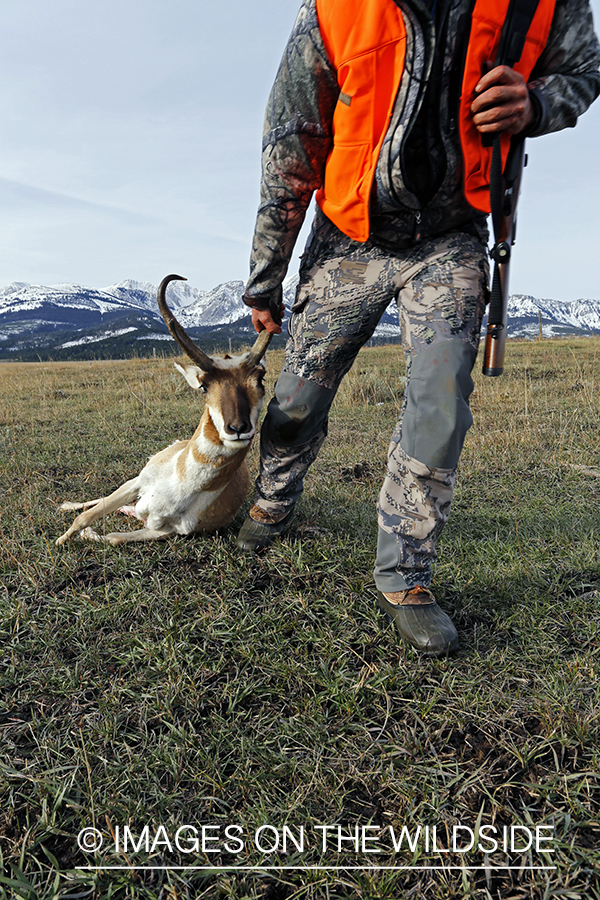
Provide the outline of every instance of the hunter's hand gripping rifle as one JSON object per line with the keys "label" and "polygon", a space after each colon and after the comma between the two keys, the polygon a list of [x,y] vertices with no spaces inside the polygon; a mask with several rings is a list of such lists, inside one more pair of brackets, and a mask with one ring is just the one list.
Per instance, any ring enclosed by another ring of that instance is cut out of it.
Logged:
{"label": "hunter's hand gripping rifle", "polygon": [[[511,251],[516,235],[516,211],[522,171],[527,159],[524,150],[525,138],[518,135],[513,135],[504,173],[502,169],[500,134],[493,137],[493,145],[490,179],[490,201],[495,243],[490,253],[494,265],[484,354],[483,375],[497,376],[503,373],[507,325],[508,285]],[[526,36],[538,5],[538,0],[510,0],[506,18],[501,35],[495,66],[507,65],[512,67],[521,58]]]}

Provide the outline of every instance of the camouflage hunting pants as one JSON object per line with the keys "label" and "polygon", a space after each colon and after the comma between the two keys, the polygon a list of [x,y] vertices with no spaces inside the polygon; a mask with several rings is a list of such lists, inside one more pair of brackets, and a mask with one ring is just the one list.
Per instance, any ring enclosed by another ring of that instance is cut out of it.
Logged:
{"label": "camouflage hunting pants", "polygon": [[474,385],[470,375],[475,361],[487,293],[488,271],[486,249],[475,237],[461,233],[428,240],[395,255],[376,246],[354,242],[333,228],[327,236],[314,232],[302,261],[299,285],[291,316],[285,362],[261,431],[261,463],[256,502],[250,513],[258,521],[278,522],[290,512],[300,494],[308,468],[316,458],[327,433],[328,412],[341,381],[392,300],[397,300],[406,364],[406,384],[403,404],[389,447],[387,472],[378,499],[378,545],[374,579],[381,590],[395,591],[430,583],[437,539],[448,517],[458,462],[465,435],[472,422],[468,401]]}

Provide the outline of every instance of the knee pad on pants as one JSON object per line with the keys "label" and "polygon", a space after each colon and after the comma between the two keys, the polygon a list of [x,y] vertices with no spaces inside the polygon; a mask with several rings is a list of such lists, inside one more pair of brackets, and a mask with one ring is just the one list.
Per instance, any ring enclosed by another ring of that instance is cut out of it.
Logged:
{"label": "knee pad on pants", "polygon": [[328,412],[335,395],[335,391],[284,371],[280,376],[275,388],[275,395],[268,407],[268,415],[263,426],[267,430],[269,439],[277,446],[295,447],[306,443],[326,429]]}
{"label": "knee pad on pants", "polygon": [[458,462],[466,434],[473,421],[468,402],[474,386],[471,375],[477,352],[469,343],[459,340],[436,342],[417,354],[412,361],[402,424],[401,446],[405,453],[428,466],[443,468],[455,468]]}

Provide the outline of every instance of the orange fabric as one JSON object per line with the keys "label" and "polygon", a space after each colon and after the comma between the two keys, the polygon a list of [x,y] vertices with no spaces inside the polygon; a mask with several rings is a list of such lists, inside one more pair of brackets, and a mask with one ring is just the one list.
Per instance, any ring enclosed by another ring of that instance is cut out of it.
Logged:
{"label": "orange fabric", "polygon": [[[495,60],[502,29],[510,0],[478,0],[473,11],[471,31],[464,70],[459,116],[459,125],[464,165],[464,189],[467,200],[475,208],[486,213],[490,212],[489,186],[492,150],[483,146],[478,132],[473,123],[470,107],[475,97],[475,88],[481,76],[486,62]],[[514,66],[515,70],[521,73],[527,81],[547,42],[554,12],[555,0],[540,0],[526,39],[521,59]],[[501,136],[502,159],[504,167],[510,146],[510,135]]]}
{"label": "orange fabric", "polygon": [[[316,194],[317,203],[326,215],[350,238],[363,242],[369,237],[369,199],[378,158],[388,127],[404,68],[406,30],[400,10],[393,0],[317,0],[316,5],[319,24],[325,47],[337,73],[340,95],[333,117],[333,146],[326,163],[323,187]],[[489,175],[492,149],[483,147],[478,133],[472,122],[470,110],[476,84],[481,76],[485,62],[494,59],[509,0],[477,0],[473,13],[460,102],[459,125],[465,168],[465,192],[468,202],[480,211],[489,212]],[[547,41],[556,0],[540,0],[525,46],[521,61],[515,67],[527,80]],[[503,141],[503,153],[507,155],[509,138]]]}
{"label": "orange fabric", "polygon": [[317,192],[317,202],[323,211],[348,237],[365,242],[369,235],[369,197],[379,154],[389,123],[404,66],[406,32],[401,12],[393,0],[317,0],[317,13],[325,47],[336,69],[341,93],[333,117],[333,147],[326,165],[323,187]]}

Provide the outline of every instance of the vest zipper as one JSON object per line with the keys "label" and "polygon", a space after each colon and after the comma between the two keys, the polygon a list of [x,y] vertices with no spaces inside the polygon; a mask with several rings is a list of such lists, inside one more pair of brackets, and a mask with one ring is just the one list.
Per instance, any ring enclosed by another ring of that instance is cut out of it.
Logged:
{"label": "vest zipper", "polygon": [[415,222],[413,232],[413,239],[415,243],[420,241],[422,236],[422,231],[421,227],[422,215],[421,210],[417,210],[415,213]]}

